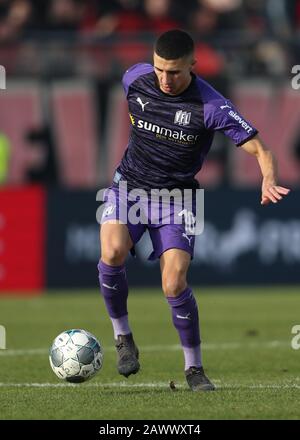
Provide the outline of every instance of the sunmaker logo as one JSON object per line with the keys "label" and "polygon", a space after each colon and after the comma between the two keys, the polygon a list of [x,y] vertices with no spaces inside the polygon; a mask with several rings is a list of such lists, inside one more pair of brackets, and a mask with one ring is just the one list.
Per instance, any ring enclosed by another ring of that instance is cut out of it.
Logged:
{"label": "sunmaker logo", "polygon": [[247,124],[247,122],[242,119],[235,111],[231,110],[228,113],[231,117],[238,121],[239,124],[250,134],[253,129],[252,127]]}
{"label": "sunmaker logo", "polygon": [[181,130],[180,131],[174,130],[154,124],[150,122],[139,119],[137,123],[137,127],[156,134],[156,137],[173,141],[177,141],[178,143],[189,144],[194,144],[199,139],[199,135],[188,134]]}

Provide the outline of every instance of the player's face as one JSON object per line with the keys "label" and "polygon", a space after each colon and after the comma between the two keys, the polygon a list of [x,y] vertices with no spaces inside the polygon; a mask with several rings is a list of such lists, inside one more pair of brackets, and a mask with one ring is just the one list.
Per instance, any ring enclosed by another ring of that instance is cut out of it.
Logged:
{"label": "player's face", "polygon": [[171,95],[177,95],[183,92],[189,85],[191,81],[191,73],[193,66],[195,62],[192,56],[185,57],[174,60],[167,60],[158,56],[154,51],[154,67],[155,73],[157,77],[159,88],[165,93]]}

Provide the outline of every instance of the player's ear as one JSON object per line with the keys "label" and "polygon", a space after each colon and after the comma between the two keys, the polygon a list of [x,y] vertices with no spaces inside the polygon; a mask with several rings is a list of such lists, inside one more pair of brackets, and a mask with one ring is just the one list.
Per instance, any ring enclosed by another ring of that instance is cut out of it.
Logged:
{"label": "player's ear", "polygon": [[190,70],[192,70],[197,62],[197,60],[193,58],[191,62]]}

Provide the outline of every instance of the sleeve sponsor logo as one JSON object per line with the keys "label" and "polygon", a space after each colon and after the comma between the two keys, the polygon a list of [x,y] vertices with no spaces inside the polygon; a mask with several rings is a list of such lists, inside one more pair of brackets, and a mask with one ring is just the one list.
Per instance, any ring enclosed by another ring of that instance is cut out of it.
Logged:
{"label": "sleeve sponsor logo", "polygon": [[229,117],[230,116],[238,122],[245,130],[246,131],[250,134],[253,130],[253,128],[243,119],[242,118],[239,114],[232,110],[231,109],[228,113]]}

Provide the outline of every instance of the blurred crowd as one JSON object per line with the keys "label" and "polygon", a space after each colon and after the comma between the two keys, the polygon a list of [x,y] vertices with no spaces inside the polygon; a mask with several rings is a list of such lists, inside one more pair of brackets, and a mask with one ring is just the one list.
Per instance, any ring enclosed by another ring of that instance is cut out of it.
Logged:
{"label": "blurred crowd", "polygon": [[59,33],[71,33],[75,35],[87,35],[102,38],[114,36],[119,32],[149,32],[160,33],[170,28],[179,27],[188,29],[200,37],[209,37],[220,31],[248,30],[257,33],[268,32],[276,36],[288,38],[300,29],[300,0],[150,0],[0,0],[0,43],[6,42],[26,37],[37,31],[44,33],[55,31]]}
{"label": "blurred crowd", "polygon": [[[188,30],[197,42],[198,73],[208,78],[218,76],[224,69],[224,52],[228,70],[227,75],[270,75],[274,77],[281,78],[289,73],[291,65],[296,64],[299,58],[300,48],[299,38],[300,32],[300,0],[0,0],[0,48],[2,60],[10,73],[16,72],[16,66],[21,72],[27,69],[33,74],[33,65],[38,70],[47,67],[48,61],[44,59],[44,55],[33,55],[33,46],[24,46],[23,54],[15,54],[3,52],[3,48],[14,43],[30,42],[34,45],[38,42],[66,44],[67,43],[94,44],[103,43],[107,45],[117,43],[117,46],[112,46],[111,59],[117,59],[116,65],[121,65],[120,70],[142,58],[146,61],[149,50],[156,35],[171,28],[182,28]],[[65,50],[51,59],[54,46],[44,52],[52,66],[56,66],[56,73],[69,71],[73,61],[72,57],[67,58]],[[124,43],[130,39],[136,43],[146,43],[148,47],[125,47]],[[86,70],[95,61],[88,55],[90,62],[84,62]],[[102,61],[97,64],[104,66],[108,63]]]}

